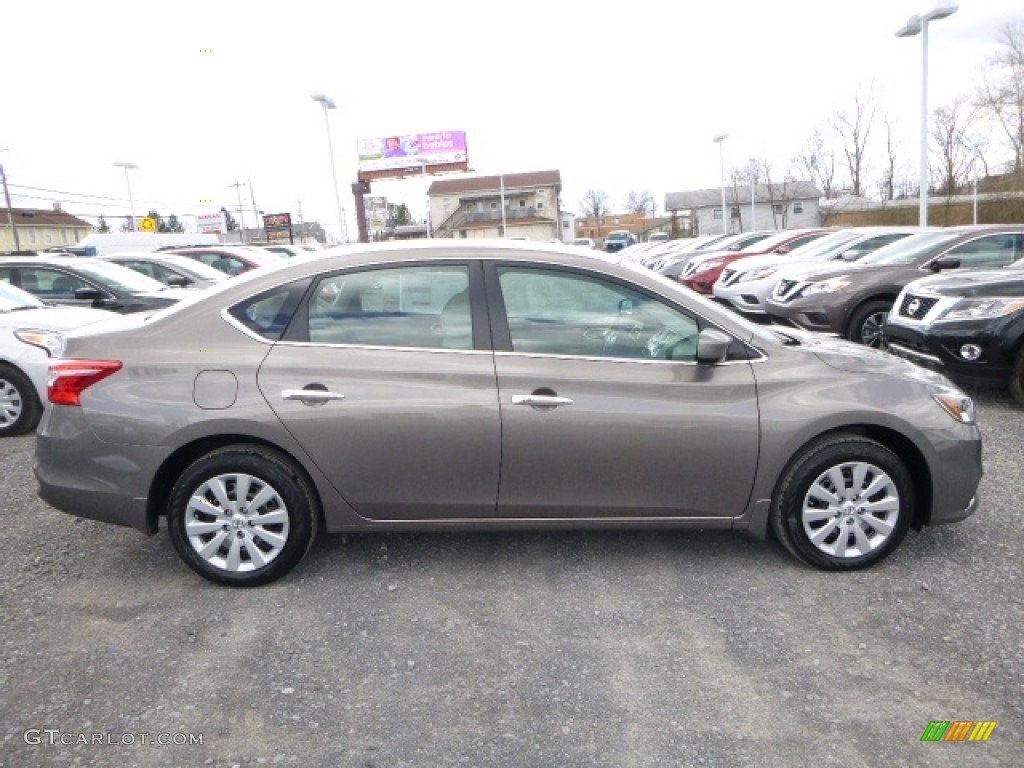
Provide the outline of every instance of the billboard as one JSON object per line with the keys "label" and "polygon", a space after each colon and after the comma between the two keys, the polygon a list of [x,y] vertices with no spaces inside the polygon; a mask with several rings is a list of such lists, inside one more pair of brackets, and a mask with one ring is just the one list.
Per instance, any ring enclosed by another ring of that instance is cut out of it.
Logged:
{"label": "billboard", "polygon": [[357,145],[360,178],[395,176],[400,176],[419,171],[424,167],[444,166],[461,165],[463,171],[468,161],[465,131],[443,131],[441,132],[390,136],[381,138],[358,140]]}

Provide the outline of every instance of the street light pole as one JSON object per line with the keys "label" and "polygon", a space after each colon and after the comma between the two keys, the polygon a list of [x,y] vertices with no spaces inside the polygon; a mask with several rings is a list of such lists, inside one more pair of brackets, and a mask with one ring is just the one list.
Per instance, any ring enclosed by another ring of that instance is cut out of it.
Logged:
{"label": "street light pole", "polygon": [[428,189],[427,172],[428,158],[421,156],[415,158],[421,165],[423,193],[425,201],[425,212],[426,234],[427,240],[432,239],[431,222],[430,197]]}
{"label": "street light pole", "polygon": [[728,137],[728,133],[723,132],[713,138],[713,142],[719,144],[720,158],[720,174],[721,196],[721,205],[723,224],[723,234],[728,234],[728,218],[726,214],[725,178],[724,171],[724,151],[723,146],[724,140]]}
{"label": "street light pole", "polygon": [[136,169],[138,166],[130,162],[117,161],[112,164],[116,167],[122,167],[124,170],[129,199],[130,205],[130,211],[132,219],[132,231],[137,231],[137,224],[132,193],[128,171]]}
{"label": "street light pole", "polygon": [[921,34],[922,40],[921,108],[920,121],[919,221],[919,227],[926,227],[928,222],[928,160],[927,151],[928,99],[928,22],[946,19],[958,10],[958,3],[939,4],[933,9],[923,14],[911,16],[906,24],[894,33],[899,37],[910,37]]}
{"label": "street light pole", "polygon": [[313,100],[318,102],[323,107],[326,127],[333,182],[339,226],[339,237],[344,244],[348,242],[347,228],[345,222],[345,218],[338,185],[336,169],[328,110],[336,109],[336,105],[331,98],[322,93],[314,93],[312,96]]}

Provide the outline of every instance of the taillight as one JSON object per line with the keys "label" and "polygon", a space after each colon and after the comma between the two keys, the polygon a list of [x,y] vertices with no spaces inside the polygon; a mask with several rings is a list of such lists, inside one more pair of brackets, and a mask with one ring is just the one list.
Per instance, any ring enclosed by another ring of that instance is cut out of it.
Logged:
{"label": "taillight", "polygon": [[122,362],[114,360],[54,360],[49,363],[47,392],[50,403],[61,405],[80,406],[80,394],[90,386],[122,369]]}

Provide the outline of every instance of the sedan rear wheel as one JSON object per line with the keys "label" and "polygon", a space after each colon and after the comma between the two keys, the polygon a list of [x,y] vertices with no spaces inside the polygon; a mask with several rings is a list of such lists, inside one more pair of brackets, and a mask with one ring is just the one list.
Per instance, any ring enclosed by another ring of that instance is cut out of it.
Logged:
{"label": "sedan rear wheel", "polygon": [[32,383],[20,370],[8,365],[0,365],[0,437],[22,435],[34,429],[40,418],[43,409]]}
{"label": "sedan rear wheel", "polygon": [[908,470],[895,454],[877,442],[852,435],[835,435],[811,445],[790,465],[781,482],[772,507],[771,522],[777,537],[790,552],[807,563],[827,570],[846,570],[864,567],[882,560],[898,546],[908,531],[913,511],[913,489]]}
{"label": "sedan rear wheel", "polygon": [[175,548],[186,564],[205,578],[218,583],[236,586],[256,586],[271,582],[286,574],[304,555],[312,543],[315,532],[315,494],[308,481],[288,459],[273,451],[258,446],[236,446],[212,452],[197,461],[181,475],[172,492],[168,510],[168,528]]}

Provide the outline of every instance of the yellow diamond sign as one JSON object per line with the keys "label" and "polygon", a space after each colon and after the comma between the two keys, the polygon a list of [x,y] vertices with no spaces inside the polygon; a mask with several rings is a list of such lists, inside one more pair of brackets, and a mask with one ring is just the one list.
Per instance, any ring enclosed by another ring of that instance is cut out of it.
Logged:
{"label": "yellow diamond sign", "polygon": [[155,218],[149,217],[145,217],[141,219],[139,226],[140,231],[150,233],[156,232],[157,228],[157,223]]}

